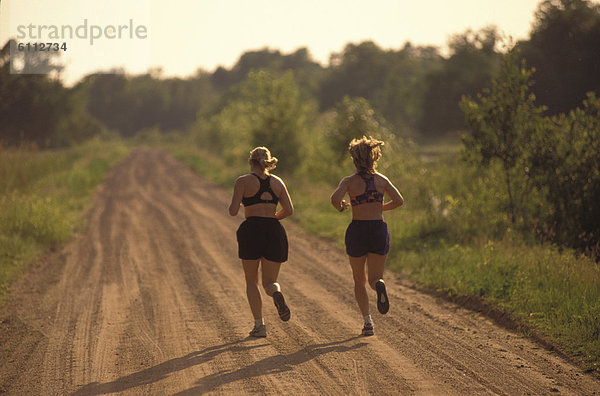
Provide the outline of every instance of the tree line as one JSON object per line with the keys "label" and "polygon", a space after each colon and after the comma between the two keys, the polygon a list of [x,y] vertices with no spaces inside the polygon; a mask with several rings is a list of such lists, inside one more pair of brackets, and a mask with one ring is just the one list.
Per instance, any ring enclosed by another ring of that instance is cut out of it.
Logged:
{"label": "tree line", "polygon": [[[499,71],[502,38],[496,28],[490,27],[477,32],[467,31],[452,37],[449,42],[449,55],[443,57],[436,47],[415,46],[408,42],[399,50],[384,50],[372,41],[348,44],[341,52],[332,55],[328,66],[323,66],[311,59],[308,49],[302,48],[290,54],[267,48],[243,53],[231,69],[220,67],[211,73],[200,70],[190,78],[161,78],[160,71],[154,70],[142,75],[130,76],[120,73],[87,75],[72,88],[66,88],[57,80],[47,76],[10,74],[9,41],[0,51],[0,138],[4,144],[15,144],[23,140],[51,146],[63,145],[97,134],[104,127],[126,136],[132,136],[142,129],[157,128],[164,132],[189,128],[201,116],[218,113],[232,100],[251,71],[265,70],[279,75],[290,71],[299,87],[300,101],[316,103],[320,112],[334,109],[346,96],[365,98],[376,112],[399,134],[416,137],[436,137],[465,130],[467,125],[458,104],[462,95],[473,95],[489,86],[490,79]],[[545,106],[547,115],[565,113],[580,105],[587,92],[600,90],[600,52],[596,49],[600,38],[600,7],[587,0],[545,0],[539,5],[529,39],[517,43],[522,55],[535,70],[535,84],[532,88],[538,104]],[[31,55],[28,62],[40,62]]]}
{"label": "tree line", "polygon": [[[61,147],[107,132],[131,138],[142,131],[190,131],[200,143],[231,159],[244,155],[250,145],[266,145],[286,160],[281,166],[282,171],[312,171],[325,178],[341,159],[348,139],[365,134],[381,136],[393,147],[401,151],[401,138],[432,139],[465,131],[464,143],[469,160],[481,165],[496,163],[503,169],[507,200],[505,208],[512,222],[525,227],[531,226],[546,238],[582,249],[597,247],[600,239],[599,186],[598,141],[600,132],[597,96],[600,90],[600,6],[588,0],[545,0],[539,4],[529,39],[503,46],[507,42],[494,27],[460,33],[450,39],[448,56],[442,56],[437,48],[406,43],[400,50],[384,50],[372,41],[348,44],[340,53],[333,54],[327,67],[314,61],[305,47],[287,55],[267,48],[243,53],[233,68],[218,68],[212,73],[200,70],[190,78],[163,78],[159,69],[131,77],[123,73],[91,74],[69,89],[50,75],[10,74],[11,62],[9,51],[14,42],[7,42],[0,52],[0,143],[8,146],[30,141],[46,147]],[[53,60],[26,53],[20,63],[51,66]]]}

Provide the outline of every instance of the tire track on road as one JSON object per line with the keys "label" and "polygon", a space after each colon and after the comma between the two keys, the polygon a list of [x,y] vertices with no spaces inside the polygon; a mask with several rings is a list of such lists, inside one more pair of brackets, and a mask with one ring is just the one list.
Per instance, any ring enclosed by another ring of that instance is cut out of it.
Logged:
{"label": "tire track on road", "polygon": [[137,394],[259,393],[264,394],[512,394],[600,394],[600,382],[528,340],[494,325],[482,316],[406,287],[400,278],[389,273],[386,278],[392,310],[386,316],[374,314],[376,337],[357,337],[363,322],[354,300],[351,273],[343,250],[325,240],[307,235],[289,220],[284,221],[290,241],[290,260],[281,267],[280,281],[293,314],[289,323],[280,321],[270,298],[263,293],[263,309],[269,335],[265,340],[246,337],[253,321],[246,299],[243,271],[237,256],[235,232],[242,218],[227,215],[230,192],[211,184],[165,153],[150,149],[138,149],[111,170],[87,217],[87,227],[61,250],[39,265],[43,268],[24,275],[0,312],[0,336],[4,346],[0,351],[0,389],[11,394],[60,394],[95,395],[108,393]]}

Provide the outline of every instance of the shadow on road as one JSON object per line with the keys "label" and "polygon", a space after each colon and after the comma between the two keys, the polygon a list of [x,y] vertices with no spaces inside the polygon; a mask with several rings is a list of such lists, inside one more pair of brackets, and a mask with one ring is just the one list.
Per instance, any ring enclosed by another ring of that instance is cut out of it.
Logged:
{"label": "shadow on road", "polygon": [[[124,391],[141,386],[147,385],[167,378],[169,374],[208,362],[223,352],[236,353],[244,353],[250,350],[270,345],[268,343],[252,344],[244,344],[250,341],[256,341],[255,337],[242,339],[216,346],[206,348],[201,351],[196,351],[182,357],[172,359],[157,365],[117,379],[113,381],[104,383],[93,382],[82,387],[72,394],[73,396],[86,395],[97,395]],[[225,384],[247,378],[292,370],[294,366],[303,363],[323,354],[333,352],[344,352],[364,346],[366,343],[357,343],[351,346],[341,345],[360,337],[356,336],[345,340],[308,346],[291,354],[272,356],[236,370],[226,371],[225,370],[212,374],[198,380],[198,386],[179,393],[179,395],[197,394],[201,392],[209,391]]]}
{"label": "shadow on road", "polygon": [[352,345],[342,345],[353,340],[360,338],[360,336],[355,336],[344,340],[308,346],[293,353],[285,355],[276,355],[263,359],[245,367],[230,371],[224,370],[220,372],[212,374],[202,378],[197,381],[198,385],[194,387],[176,394],[177,395],[195,395],[206,392],[210,392],[223,385],[244,379],[270,374],[275,374],[291,370],[296,366],[311,360],[321,355],[333,352],[341,353],[356,349],[368,345],[363,342],[356,343]]}
{"label": "shadow on road", "polygon": [[208,347],[201,351],[196,351],[182,357],[172,359],[157,365],[129,375],[122,377],[110,382],[104,383],[93,382],[84,386],[71,395],[97,395],[115,392],[120,392],[159,381],[165,378],[171,373],[183,370],[196,365],[205,363],[224,352],[243,352],[268,345],[267,343],[244,345],[245,342],[257,339],[248,337],[246,338],[216,346]]}

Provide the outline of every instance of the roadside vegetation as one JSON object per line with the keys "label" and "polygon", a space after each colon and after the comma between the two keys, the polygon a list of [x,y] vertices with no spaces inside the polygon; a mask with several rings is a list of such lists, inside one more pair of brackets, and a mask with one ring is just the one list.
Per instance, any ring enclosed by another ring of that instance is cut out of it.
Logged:
{"label": "roadside vegetation", "polygon": [[127,154],[128,150],[121,142],[105,142],[95,139],[67,149],[40,150],[34,145],[15,147],[0,147],[0,230],[0,300],[1,302],[9,285],[24,265],[40,254],[65,242],[82,223],[82,213],[88,207],[90,195],[100,183],[112,165]]}

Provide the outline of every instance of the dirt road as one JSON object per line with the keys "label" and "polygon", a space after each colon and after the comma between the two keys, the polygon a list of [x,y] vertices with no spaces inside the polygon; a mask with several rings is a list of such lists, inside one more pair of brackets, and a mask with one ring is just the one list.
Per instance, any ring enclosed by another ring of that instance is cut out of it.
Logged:
{"label": "dirt road", "polygon": [[270,299],[262,297],[269,336],[265,340],[246,337],[253,323],[246,300],[243,274],[237,256],[235,232],[242,218],[228,216],[229,193],[205,181],[166,154],[152,150],[138,150],[114,168],[95,198],[85,229],[60,251],[51,254],[20,279],[0,313],[0,393],[43,395],[153,394],[248,393],[277,394],[415,394],[430,395],[523,394],[600,394],[600,382],[528,340],[500,328],[482,316],[410,289],[391,277],[388,281],[391,307],[389,315],[374,314],[376,337],[358,337],[363,323],[354,299],[350,270],[342,249],[304,233],[288,221],[284,221],[290,240],[290,260],[282,268],[280,280],[293,315],[289,322],[280,322]]}

